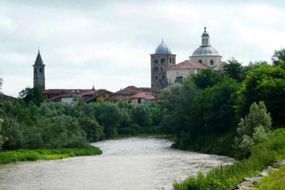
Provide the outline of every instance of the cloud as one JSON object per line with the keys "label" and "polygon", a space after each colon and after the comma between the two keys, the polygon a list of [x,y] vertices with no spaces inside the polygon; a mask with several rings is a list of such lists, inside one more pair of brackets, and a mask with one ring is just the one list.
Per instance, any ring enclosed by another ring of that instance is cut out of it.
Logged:
{"label": "cloud", "polygon": [[177,62],[187,59],[200,44],[200,38],[204,25],[208,28],[211,38],[211,43],[223,56],[224,60],[234,57],[246,64],[250,61],[260,60],[260,59],[269,61],[275,49],[284,48],[285,16],[284,6],[281,1],[250,1],[237,1],[233,2],[225,1],[214,2],[203,0],[198,2],[192,1],[114,1],[89,1],[85,0],[77,1],[64,0],[51,2],[46,0],[38,1],[34,0],[26,1],[15,0],[0,3],[0,77],[4,77],[3,91],[8,94],[16,96],[20,90],[27,86],[32,86],[32,68],[39,45],[46,68],[46,88],[90,88],[94,84],[96,88],[105,88],[115,91],[128,85],[145,86],[150,86],[150,59],[149,54],[153,53],[162,37],[173,53],[177,54]]}

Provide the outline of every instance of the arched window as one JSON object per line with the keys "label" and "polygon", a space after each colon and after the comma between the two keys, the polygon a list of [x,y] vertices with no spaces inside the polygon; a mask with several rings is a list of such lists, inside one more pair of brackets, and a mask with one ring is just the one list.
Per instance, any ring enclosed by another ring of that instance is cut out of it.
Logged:
{"label": "arched window", "polygon": [[214,61],[212,60],[210,60],[210,65],[214,65]]}
{"label": "arched window", "polygon": [[199,63],[202,63],[202,60],[199,60]]}

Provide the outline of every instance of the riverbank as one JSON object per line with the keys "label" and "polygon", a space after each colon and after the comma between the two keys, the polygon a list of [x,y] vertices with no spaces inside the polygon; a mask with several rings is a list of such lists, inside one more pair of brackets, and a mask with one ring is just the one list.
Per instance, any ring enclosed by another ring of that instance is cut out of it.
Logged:
{"label": "riverbank", "polygon": [[207,175],[199,174],[195,177],[191,177],[180,183],[174,184],[174,190],[199,189],[224,190],[237,188],[237,185],[243,181],[245,177],[252,177],[256,175],[260,172],[265,168],[270,165],[276,161],[281,160],[285,158],[285,129],[279,129],[272,132],[268,135],[267,140],[254,146],[251,155],[247,159],[235,162],[233,165],[220,167],[210,171]]}
{"label": "riverbank", "polygon": [[28,149],[8,150],[1,150],[0,153],[0,164],[5,164],[20,161],[25,161],[46,160],[50,160],[67,158],[69,157],[82,156],[97,155],[102,154],[102,151],[98,148],[91,145],[83,148],[65,148],[45,149]]}

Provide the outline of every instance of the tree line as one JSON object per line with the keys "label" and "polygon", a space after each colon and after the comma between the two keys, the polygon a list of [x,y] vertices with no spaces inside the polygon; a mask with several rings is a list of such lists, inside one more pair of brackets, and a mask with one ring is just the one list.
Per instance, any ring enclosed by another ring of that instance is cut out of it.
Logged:
{"label": "tree line", "polygon": [[86,146],[89,142],[97,141],[108,138],[113,138],[119,135],[131,135],[147,133],[158,133],[157,126],[161,117],[160,109],[158,105],[134,105],[123,102],[115,103],[106,102],[85,104],[85,103],[76,104],[50,103],[44,102],[38,105],[31,102],[20,101],[15,101],[5,102],[0,104],[0,109],[2,128],[0,139],[4,149],[35,148],[61,148],[82,147]]}
{"label": "tree line", "polygon": [[285,49],[274,52],[273,64],[262,62],[251,63],[247,66],[244,66],[235,59],[229,60],[225,66],[223,73],[218,73],[210,69],[202,71],[196,75],[187,79],[183,85],[178,85],[164,91],[161,96],[161,102],[163,117],[160,126],[166,133],[176,134],[176,142],[174,146],[184,149],[188,149],[218,154],[224,154],[240,158],[249,156],[252,145],[256,142],[265,138],[266,134],[271,129],[271,122],[273,128],[284,127],[285,120],[284,116],[285,112],[285,58],[284,60]]}

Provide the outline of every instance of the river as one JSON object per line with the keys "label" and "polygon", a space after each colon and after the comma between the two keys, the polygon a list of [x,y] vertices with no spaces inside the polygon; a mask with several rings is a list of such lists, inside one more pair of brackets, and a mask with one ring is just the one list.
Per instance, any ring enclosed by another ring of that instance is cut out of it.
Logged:
{"label": "river", "polygon": [[27,162],[21,162],[0,166],[0,189],[5,190],[99,190],[168,190],[172,189],[172,184],[176,181],[180,181],[184,179],[188,176],[192,176],[200,172],[206,172],[213,168],[218,166],[233,163],[232,159],[222,156],[210,155],[171,149],[171,142],[167,140],[151,138],[125,138],[127,139],[109,140],[91,144],[103,149],[103,154],[98,156],[94,156],[76,157],[59,160]]}

